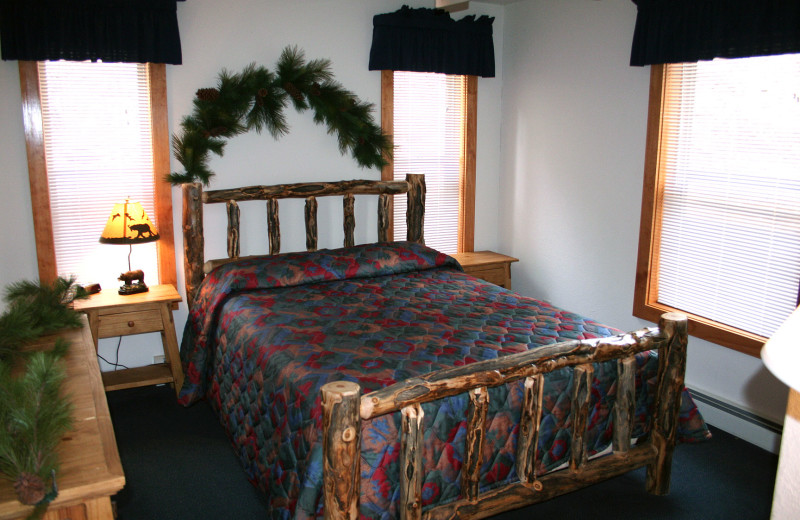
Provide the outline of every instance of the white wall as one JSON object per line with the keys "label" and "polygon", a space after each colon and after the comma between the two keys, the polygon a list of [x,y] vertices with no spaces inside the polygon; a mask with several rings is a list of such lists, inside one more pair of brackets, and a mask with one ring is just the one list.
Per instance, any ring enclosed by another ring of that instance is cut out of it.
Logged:
{"label": "white wall", "polygon": [[[0,61],[0,132],[0,185],[2,189],[3,202],[0,207],[3,225],[0,229],[0,283],[4,288],[8,283],[23,279],[36,279],[38,275],[30,196],[21,104],[21,95],[17,62]],[[0,302],[0,310],[4,304]]]}
{"label": "white wall", "polygon": [[[222,68],[236,73],[251,62],[273,68],[285,46],[295,45],[304,50],[308,59],[329,58],[335,79],[362,99],[376,105],[375,120],[380,121],[380,72],[368,70],[373,15],[398,10],[404,3],[413,7],[432,7],[431,0],[305,0],[293,3],[282,0],[238,0],[234,2],[195,0],[177,3],[183,53],[183,65],[166,67],[170,131],[179,129],[181,118],[192,111],[192,100],[198,88],[214,86]],[[324,127],[314,124],[310,113],[299,114],[292,108],[286,108],[290,133],[277,141],[267,134],[245,134],[229,141],[223,158],[213,158],[209,166],[217,173],[209,189],[258,184],[367,178],[380,179],[380,171],[360,169],[352,158],[340,155],[335,137],[328,135]],[[37,271],[20,103],[19,79],[16,62],[0,62],[0,166],[5,198],[0,214],[8,226],[0,232],[0,285],[23,278],[36,279]],[[494,23],[498,79],[479,79],[476,241],[484,247],[496,248],[498,192],[499,151],[502,59],[502,6],[474,3],[469,10],[455,14],[455,18],[470,14],[497,16]],[[301,202],[291,201],[281,203],[282,251],[305,249]],[[160,351],[159,335],[123,338],[119,361],[130,366],[149,364]],[[340,200],[320,200],[320,247],[339,247],[342,241]],[[248,214],[263,223],[263,207],[246,208],[243,204],[242,255],[267,251],[265,227],[248,226]],[[356,199],[356,242],[372,241],[377,235],[376,202]],[[219,239],[206,240],[206,258],[225,257],[225,225],[222,207],[207,211],[206,228]],[[183,265],[180,188],[173,189],[176,254],[180,289],[183,293]],[[101,354],[114,359],[117,339],[101,340]],[[175,314],[179,339],[188,313],[184,303]],[[173,158],[173,171],[181,166]]]}
{"label": "white wall", "polygon": [[[536,296],[626,330],[650,325],[632,316],[643,171],[650,67],[641,68],[628,66],[636,7],[630,0],[528,0],[508,5],[505,10],[501,198],[501,251],[521,259],[513,268],[515,290]],[[686,384],[780,423],[784,414],[787,389],[764,369],[761,360],[691,337]]]}

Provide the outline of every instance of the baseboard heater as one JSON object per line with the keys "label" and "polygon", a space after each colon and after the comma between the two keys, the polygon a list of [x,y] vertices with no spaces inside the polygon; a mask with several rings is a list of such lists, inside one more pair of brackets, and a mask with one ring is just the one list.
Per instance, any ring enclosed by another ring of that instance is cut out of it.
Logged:
{"label": "baseboard heater", "polygon": [[778,435],[782,435],[782,425],[751,412],[706,394],[694,389],[690,389],[690,393],[695,400],[717,409],[723,412],[767,430]]}

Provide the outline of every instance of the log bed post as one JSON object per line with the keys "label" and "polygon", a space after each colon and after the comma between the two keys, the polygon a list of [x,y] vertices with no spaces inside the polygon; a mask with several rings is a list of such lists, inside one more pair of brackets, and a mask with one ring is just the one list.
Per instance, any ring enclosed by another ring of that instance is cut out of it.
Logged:
{"label": "log bed post", "polygon": [[269,252],[270,255],[275,255],[280,253],[280,234],[279,211],[279,204],[277,198],[267,198],[267,214],[268,230]]}
{"label": "log bed post", "polygon": [[379,195],[378,204],[378,242],[388,242],[392,240],[390,236],[390,229],[392,229],[392,225],[390,221],[392,196],[384,193]]}
{"label": "log bed post", "polygon": [[424,219],[426,188],[423,174],[408,174],[405,179],[409,184],[409,190],[407,194],[407,213],[406,217],[407,225],[407,240],[411,242],[416,242],[424,245]]}
{"label": "log bed post", "polygon": [[184,241],[184,269],[187,304],[191,310],[198,287],[203,279],[204,250],[202,184],[198,182],[182,184],[183,206],[182,220]]}
{"label": "log bed post", "polygon": [[660,319],[659,328],[668,340],[659,353],[659,367],[654,409],[655,417],[651,435],[653,445],[657,452],[657,460],[647,466],[646,479],[646,488],[649,493],[663,495],[669,493],[672,457],[677,438],[678,415],[684,383],[688,336],[688,317],[678,313],[665,313]]}
{"label": "log bed post", "polygon": [[423,425],[424,412],[420,404],[413,404],[402,409],[401,438],[401,452],[400,499],[398,505],[398,512],[401,520],[419,520],[422,515],[422,485],[423,477],[422,473]]}
{"label": "log bed post", "polygon": [[228,221],[227,236],[227,252],[229,258],[237,258],[240,253],[240,211],[238,205],[235,200],[231,200],[226,203],[226,209]]}
{"label": "log bed post", "polygon": [[588,459],[586,448],[587,440],[587,426],[591,395],[591,391],[594,369],[591,364],[576,366],[573,372],[573,383],[571,413],[572,421],[571,444],[569,464],[570,471],[577,472],[582,470]]}
{"label": "log bed post", "polygon": [[322,423],[323,431],[323,472],[324,518],[330,520],[355,520],[358,516],[358,505],[360,493],[360,450],[361,420],[359,413],[361,399],[359,385],[349,381],[336,381],[324,385],[321,390],[323,413]]}
{"label": "log bed post", "polygon": [[519,432],[516,457],[517,463],[517,472],[521,482],[532,485],[537,491],[541,491],[542,487],[541,483],[536,481],[536,464],[541,418],[541,412],[543,397],[544,377],[541,373],[534,376],[526,377],[524,381],[524,398],[519,427]]}
{"label": "log bed post", "polygon": [[631,444],[632,429],[635,410],[635,376],[636,360],[633,356],[619,359],[617,363],[617,373],[616,396],[613,413],[614,428],[613,435],[613,453],[625,453],[629,451]]}
{"label": "log bed post", "polygon": [[310,196],[305,199],[304,211],[305,215],[306,243],[306,247],[307,251],[316,251],[318,242],[318,228],[317,224],[318,202],[314,196]]}
{"label": "log bed post", "polygon": [[343,247],[352,247],[355,245],[354,236],[355,223],[354,204],[355,199],[353,193],[346,193],[343,197],[343,220],[344,240]]}
{"label": "log bed post", "polygon": [[489,396],[487,387],[478,387],[469,392],[470,401],[467,422],[464,461],[462,468],[462,494],[467,501],[474,502],[478,501],[480,473],[487,426],[486,419],[489,402]]}

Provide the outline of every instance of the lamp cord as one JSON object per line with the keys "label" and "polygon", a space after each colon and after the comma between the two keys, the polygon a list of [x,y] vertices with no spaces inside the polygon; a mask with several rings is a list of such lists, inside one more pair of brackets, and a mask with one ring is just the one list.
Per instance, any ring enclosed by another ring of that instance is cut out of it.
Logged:
{"label": "lamp cord", "polygon": [[108,360],[98,353],[97,352],[97,357],[99,358],[107,364],[113,367],[114,372],[119,368],[130,369],[123,364],[119,363],[119,353],[121,342],[122,336],[120,336],[118,342],[116,349],[116,361],[112,362]]}

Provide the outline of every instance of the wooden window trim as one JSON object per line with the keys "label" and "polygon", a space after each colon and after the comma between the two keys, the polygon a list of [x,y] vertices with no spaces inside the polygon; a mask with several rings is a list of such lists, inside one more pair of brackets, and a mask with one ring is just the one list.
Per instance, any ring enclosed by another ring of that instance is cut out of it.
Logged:
{"label": "wooden window trim", "polygon": [[651,70],[643,188],[638,254],[634,295],[633,316],[657,323],[659,318],[664,312],[679,312],[689,315],[689,334],[755,357],[759,357],[761,349],[767,338],[716,322],[658,302],[658,272],[660,243],[661,211],[663,196],[664,175],[660,157],[660,145],[662,133],[662,108],[665,94],[666,65],[652,65]]}
{"label": "wooden window trim", "polygon": [[[392,136],[394,135],[393,115],[394,99],[394,75],[392,70],[381,70],[381,126],[383,133]],[[382,169],[381,174],[381,180],[386,181],[394,180],[394,168],[392,155],[385,156],[386,164]],[[388,237],[393,240],[394,234],[394,213],[393,196],[388,207]]]}
{"label": "wooden window trim", "polygon": [[[19,61],[19,67],[24,127],[25,133],[32,207],[39,277],[42,283],[50,283],[57,278],[57,268],[50,208],[49,190],[45,156],[39,80],[37,61]],[[154,193],[155,212],[161,237],[157,242],[160,283],[176,285],[177,281],[175,264],[171,185],[164,179],[170,170],[169,133],[166,94],[166,66],[162,64],[147,64],[149,74],[152,118]]]}
{"label": "wooden window trim", "polygon": [[151,128],[153,147],[154,199],[156,217],[161,238],[156,242],[159,266],[159,280],[161,284],[177,285],[176,263],[174,249],[174,235],[172,205],[172,185],[165,179],[170,172],[170,138],[168,118],[166,81],[166,64],[150,64],[147,68],[149,74],[151,110]]}
{"label": "wooden window trim", "polygon": [[[474,237],[477,133],[477,102],[478,80],[477,76],[471,75],[466,77],[466,116],[462,157],[463,164],[461,174],[460,206],[458,230],[458,252],[474,252]],[[394,78],[394,71],[384,69],[381,73],[381,122],[383,132],[393,136]],[[382,180],[394,180],[394,168],[392,158],[388,157],[387,164],[382,170]],[[394,236],[393,221],[393,204],[389,212],[389,236]]]}

